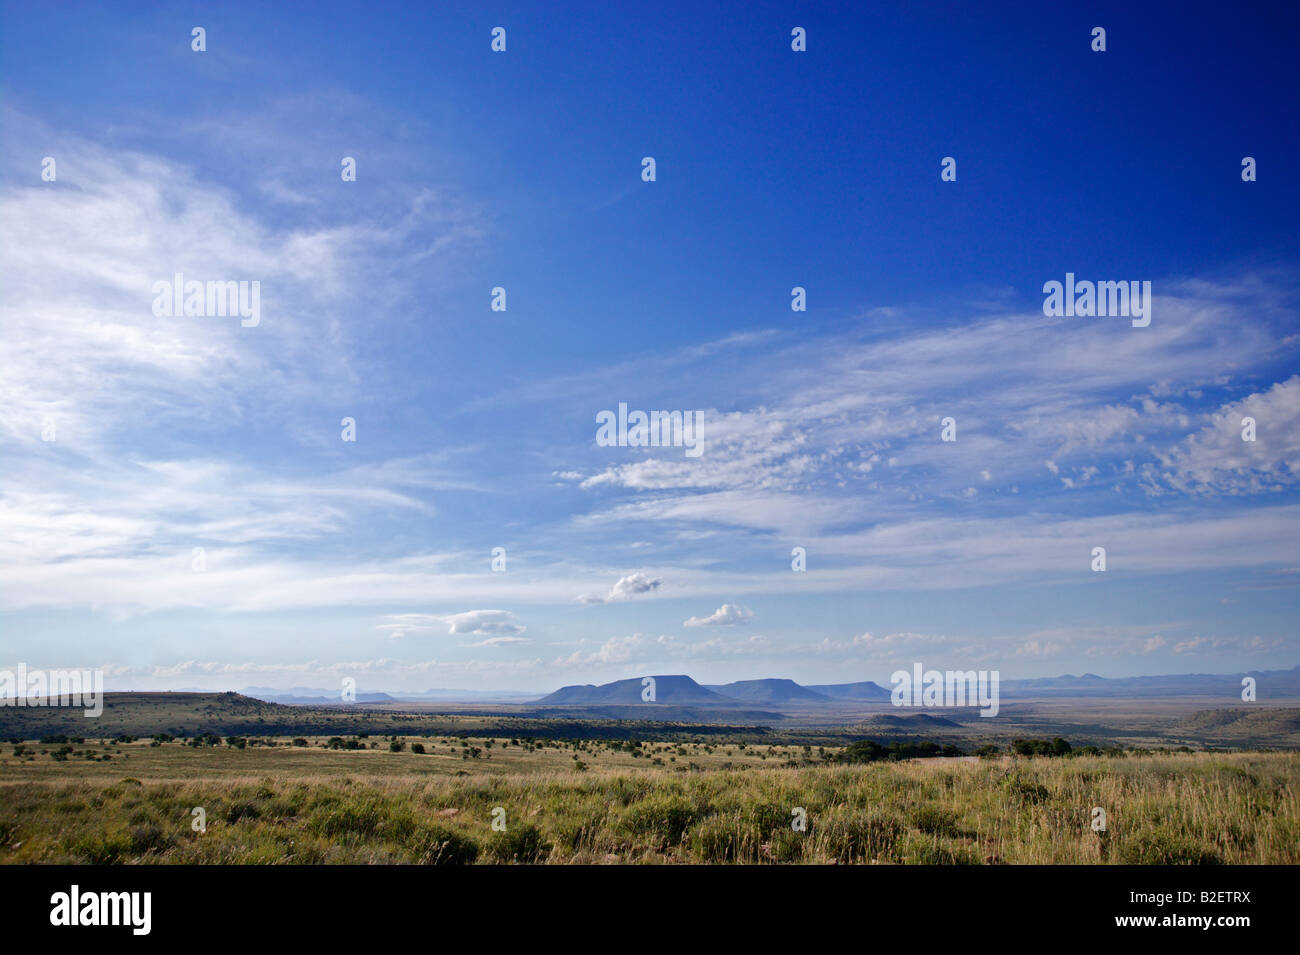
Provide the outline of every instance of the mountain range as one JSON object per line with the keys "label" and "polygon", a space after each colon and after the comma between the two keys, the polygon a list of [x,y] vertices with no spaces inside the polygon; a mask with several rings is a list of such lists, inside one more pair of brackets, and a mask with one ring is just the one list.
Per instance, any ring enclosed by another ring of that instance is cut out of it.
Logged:
{"label": "mountain range", "polygon": [[[1285,670],[1251,671],[1233,674],[1189,674],[1107,678],[1091,674],[1000,681],[1000,699],[1019,701],[1077,698],[1144,699],[1205,696],[1232,699],[1240,697],[1244,677],[1254,678],[1258,700],[1300,697],[1300,666]],[[723,684],[701,685],[688,675],[655,675],[655,702],[695,707],[780,706],[796,707],[840,703],[889,703],[891,689],[871,681],[836,684],[802,685],[788,678],[749,679]],[[578,707],[644,705],[642,676],[599,685],[568,685],[544,696],[522,692],[433,689],[420,692],[357,692],[357,703],[382,703],[414,701]],[[285,690],[268,687],[248,687],[238,692],[255,699],[294,705],[340,704],[340,691],[296,686]]]}
{"label": "mountain range", "polygon": [[[871,682],[826,687],[840,694],[836,696],[780,678],[745,680],[722,685],[701,685],[687,675],[655,675],[654,702],[688,705],[734,706],[739,705],[829,702],[834,700],[889,701],[889,691]],[[632,678],[601,685],[572,685],[564,687],[536,701],[536,705],[584,705],[639,704],[650,702],[643,697],[643,678]]]}
{"label": "mountain range", "polygon": [[[423,691],[397,693],[375,692],[356,692],[355,703],[381,703],[399,701],[515,703],[536,699],[536,693],[503,691],[459,690],[449,689],[431,689]],[[242,695],[265,701],[293,705],[321,705],[340,704],[342,691],[313,687],[293,687],[283,690],[271,687],[250,686],[236,691]],[[209,692],[192,688],[181,688],[180,692]]]}
{"label": "mountain range", "polygon": [[[1240,698],[1245,677],[1253,678],[1258,698],[1300,696],[1300,665],[1287,670],[1253,671],[1235,674],[1196,674],[1107,678],[1092,674],[1000,681],[999,692],[1002,700],[1026,700],[1052,698],[1123,698],[1146,699],[1162,697],[1197,696]],[[842,702],[889,702],[891,690],[871,681],[840,684],[802,685],[785,678],[743,680],[725,684],[701,685],[687,675],[656,675],[655,679],[655,702],[709,706],[734,706],[740,704],[791,705]],[[535,701],[535,705],[585,705],[644,704],[642,678],[637,677],[599,685],[569,685]]]}

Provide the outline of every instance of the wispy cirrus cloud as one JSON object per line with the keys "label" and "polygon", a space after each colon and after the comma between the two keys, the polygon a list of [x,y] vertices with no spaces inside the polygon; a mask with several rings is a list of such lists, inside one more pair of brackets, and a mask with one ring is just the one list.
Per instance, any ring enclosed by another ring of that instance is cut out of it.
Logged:
{"label": "wispy cirrus cloud", "polygon": [[[293,181],[293,163],[279,154],[257,198],[192,163],[58,134],[9,112],[8,129],[30,132],[60,158],[57,184],[17,174],[11,149],[0,189],[1,348],[5,480],[0,489],[0,608],[37,617],[53,608],[121,622],[155,614],[300,614],[361,608],[380,636],[431,636],[457,652],[482,647],[507,660],[575,626],[583,647],[545,673],[679,660],[865,660],[925,646],[902,631],[855,641],[816,616],[790,612],[785,626],[741,640],[712,636],[751,617],[744,602],[951,590],[1090,583],[1088,551],[1105,545],[1114,576],[1268,572],[1294,564],[1300,389],[1293,367],[1299,343],[1283,317],[1293,275],[1160,282],[1150,328],[1055,320],[1009,310],[915,321],[906,305],[821,330],[757,329],[566,366],[554,375],[528,365],[451,407],[390,397],[427,373],[403,354],[429,337],[427,301],[404,315],[401,297],[412,273],[453,261],[488,235],[475,208],[425,184],[387,185],[370,207]],[[707,453],[697,460],[635,448],[594,448],[592,414],[618,400],[631,382],[647,382],[667,406],[703,409]],[[1136,657],[1272,652],[1272,638],[1108,628],[1087,641],[1043,634],[997,644],[1008,655],[1053,660],[1121,650]],[[156,319],[149,287],[179,270],[192,277],[261,280],[264,321],[254,329],[215,319]],[[338,420],[364,402],[359,445],[341,446]],[[651,619],[615,632],[610,621],[633,607]],[[510,571],[492,573],[487,554],[507,543]],[[808,549],[809,573],[790,572],[792,545]],[[332,144],[313,140],[310,155],[333,166]],[[381,347],[370,340],[382,323],[400,331]],[[604,636],[654,626],[659,639]],[[959,632],[936,644],[950,649],[976,646]],[[1241,441],[1243,416],[1257,420],[1257,441]],[[941,420],[955,418],[957,441],[940,440]],[[713,639],[688,641],[668,632],[681,627]],[[205,570],[194,572],[193,548],[204,548]]]}
{"label": "wispy cirrus cloud", "polygon": [[527,641],[520,636],[526,629],[511,612],[502,610],[473,610],[452,614],[442,615],[422,613],[410,613],[390,615],[375,628],[397,638],[412,634],[442,632],[450,636],[479,636],[487,638],[483,641],[465,646],[491,646]]}

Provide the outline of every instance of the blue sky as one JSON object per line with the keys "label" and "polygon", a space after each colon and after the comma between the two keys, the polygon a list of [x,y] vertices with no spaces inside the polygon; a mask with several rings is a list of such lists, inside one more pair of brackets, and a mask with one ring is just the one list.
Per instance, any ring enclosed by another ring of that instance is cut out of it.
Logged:
{"label": "blue sky", "polygon": [[[1293,13],[1115,5],[745,5],[510,5],[415,9],[393,4],[133,6],[4,4],[0,46],[0,401],[0,664],[109,667],[109,688],[275,685],[532,689],[680,671],[708,682],[779,675],[811,682],[879,679],[910,663],[997,668],[1006,676],[1227,671],[1295,665],[1300,555],[1300,336]],[[1152,282],[1152,323],[1043,315],[1043,283],[1078,278]],[[619,406],[701,412],[704,452],[596,446],[596,415]],[[179,272],[192,279],[260,282],[262,321],[153,315],[151,286]],[[807,288],[807,312],[790,310],[792,287]],[[807,52],[790,50],[792,27],[807,29]],[[641,157],[655,156],[657,181],[641,181]],[[940,181],[942,157],[956,158],[957,181]],[[1242,182],[1242,157],[1257,159],[1258,181]],[[1241,441],[1241,417],[1256,418],[1257,441]],[[507,29],[506,53],[489,49],[494,26]],[[1091,51],[1092,27],[1107,29],[1107,51]],[[357,159],[357,181],[341,181],[342,157]],[[791,570],[791,548],[806,548],[807,572]],[[1106,573],[1090,569],[1094,546],[1107,548]],[[943,417],[957,420],[957,441],[940,441]],[[207,51],[191,51],[192,27],[205,27]],[[506,548],[506,571],[491,571],[492,548]],[[342,418],[356,419],[357,441],[341,440]]]}

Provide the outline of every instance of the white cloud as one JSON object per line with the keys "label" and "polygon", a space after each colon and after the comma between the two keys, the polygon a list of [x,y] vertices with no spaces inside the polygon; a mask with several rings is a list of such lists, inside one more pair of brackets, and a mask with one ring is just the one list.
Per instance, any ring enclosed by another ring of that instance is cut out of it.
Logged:
{"label": "white cloud", "polygon": [[[1274,293],[1266,286],[1164,285],[1151,328],[1047,320],[1035,314],[913,325],[902,311],[875,313],[881,323],[824,336],[762,330],[695,345],[494,392],[477,407],[529,402],[565,428],[541,431],[511,489],[548,495],[547,522],[509,524],[511,573],[490,574],[478,540],[454,524],[466,512],[443,491],[492,493],[477,455],[419,454],[388,460],[339,457],[336,410],[377,396],[406,369],[366,366],[366,337],[391,311],[393,287],[476,239],[480,227],[438,192],[389,189],[366,215],[341,215],[292,178],[303,158],[280,153],[251,199],[172,161],[36,130],[6,115],[7,142],[41,142],[59,156],[60,182],[44,184],[28,173],[0,184],[0,350],[0,439],[7,447],[0,505],[0,610],[102,613],[113,620],[165,610],[256,614],[359,606],[376,615],[411,606],[428,612],[382,616],[378,634],[454,636],[506,656],[525,641],[523,625],[504,609],[446,614],[457,607],[557,605],[596,585],[591,604],[678,596],[695,600],[733,599],[1086,581],[1090,547],[1105,543],[1113,572],[1128,575],[1257,569],[1293,563],[1300,510],[1289,498],[1300,463],[1300,375],[1269,386],[1268,370],[1293,360],[1295,347],[1252,318]],[[704,456],[595,448],[556,408],[603,407],[631,380],[649,381],[684,407],[705,409]],[[254,330],[218,320],[156,320],[150,285],[181,270],[191,277],[261,280],[264,321]],[[597,664],[790,653],[790,639],[719,640],[716,629],[741,621],[741,606],[686,620],[713,640],[618,638],[584,650]],[[1095,636],[1100,645],[1139,654],[1217,652],[1214,642],[1150,631]],[[810,642],[827,659],[910,651],[927,644],[913,635]],[[1021,638],[1025,656],[1092,652],[1085,640],[1048,632]],[[267,125],[203,131],[252,155],[279,139]],[[957,443],[938,441],[938,417],[951,412],[959,422]],[[788,571],[792,545],[809,548],[809,574]],[[1184,497],[1177,508],[1154,508],[1139,492]],[[311,154],[332,157],[334,133],[312,137]],[[1257,418],[1258,442],[1240,441],[1240,417]],[[207,571],[191,571],[191,547],[206,547]],[[1217,495],[1270,497],[1226,507]],[[58,425],[58,441],[40,440],[45,418]],[[379,431],[362,415],[362,448]],[[642,571],[622,576],[632,547]],[[549,509],[549,500],[579,501],[571,510]],[[530,610],[533,637],[548,629]]]}
{"label": "white cloud", "polygon": [[732,626],[748,622],[753,616],[752,611],[742,606],[729,603],[725,603],[710,615],[706,617],[699,617],[693,616],[684,621],[683,626],[691,627]]}
{"label": "white cloud", "polygon": [[422,613],[409,613],[388,615],[374,628],[395,638],[416,634],[436,632],[445,627],[449,636],[482,636],[489,639],[476,643],[466,644],[461,646],[491,646],[528,641],[520,636],[527,628],[517,622],[512,612],[500,610],[475,610],[455,614],[445,615]]}
{"label": "white cloud", "polygon": [[[1197,493],[1244,494],[1293,489],[1300,478],[1300,375],[1296,375],[1266,390],[1224,405],[1210,417],[1209,423],[1161,456],[1162,471],[1149,467],[1146,474],[1179,490]],[[1243,420],[1246,416],[1255,419],[1255,441],[1243,440]]]}
{"label": "white cloud", "polygon": [[526,628],[516,622],[512,613],[500,610],[475,610],[447,616],[443,619],[449,625],[448,634],[453,635],[465,635],[498,637],[502,636],[513,637],[523,633]]}
{"label": "white cloud", "polygon": [[651,577],[639,572],[619,578],[611,588],[607,595],[603,597],[587,594],[582,595],[577,598],[581,603],[601,603],[625,600],[658,590],[662,583],[662,577]]}
{"label": "white cloud", "polygon": [[463,644],[461,645],[468,648],[490,647],[499,646],[506,646],[532,642],[527,638],[512,636],[500,636],[496,637],[491,637],[478,642]]}

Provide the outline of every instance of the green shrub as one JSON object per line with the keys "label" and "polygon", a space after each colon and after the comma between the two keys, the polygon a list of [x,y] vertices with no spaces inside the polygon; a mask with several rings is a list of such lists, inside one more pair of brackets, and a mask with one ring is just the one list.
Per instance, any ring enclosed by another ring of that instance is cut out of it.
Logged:
{"label": "green shrub", "polygon": [[803,860],[809,837],[807,833],[802,833],[787,827],[773,831],[770,844],[771,857],[777,862],[784,863],[795,863]]}
{"label": "green shrub", "polygon": [[495,833],[489,845],[489,853],[493,860],[502,863],[514,862],[524,864],[534,863],[550,852],[551,848],[535,825],[529,824],[505,831]]}
{"label": "green shrub", "polygon": [[98,865],[115,864],[131,854],[133,847],[132,839],[127,833],[118,831],[83,833],[73,837],[64,843],[66,849],[89,864]]}
{"label": "green shrub", "polygon": [[1220,865],[1224,861],[1217,853],[1197,844],[1190,838],[1172,833],[1158,831],[1153,833],[1141,833],[1123,841],[1120,850],[1120,861],[1126,864],[1147,865]]}
{"label": "green shrub", "polygon": [[1023,803],[1036,804],[1044,802],[1050,798],[1050,793],[1048,789],[1040,784],[1029,781],[1017,775],[1010,775],[1003,780],[1003,786],[1012,797]]}
{"label": "green shrub", "polygon": [[585,845],[590,845],[604,828],[606,817],[604,812],[594,812],[594,813],[570,815],[563,816],[557,825],[555,835],[558,844],[569,852],[576,852]]}
{"label": "green shrub", "polygon": [[1041,739],[1017,739],[1013,741],[1012,746],[1017,755],[1030,756],[1061,756],[1068,755],[1071,751],[1071,746],[1064,738],[1056,737],[1050,741]]}
{"label": "green shrub", "polygon": [[469,865],[475,861],[479,853],[479,846],[473,839],[438,825],[427,825],[418,830],[412,844],[418,863],[425,865]]}
{"label": "green shrub", "polygon": [[841,863],[849,863],[889,857],[904,828],[901,822],[894,816],[876,812],[862,814],[833,814],[818,826],[818,840],[826,854]]}
{"label": "green shrub", "polygon": [[952,843],[935,835],[907,833],[899,842],[897,850],[897,860],[905,864],[928,865],[972,865],[979,864],[979,858],[967,847]]}
{"label": "green shrub", "polygon": [[156,853],[161,853],[171,846],[172,841],[159,826],[151,823],[145,825],[133,826],[130,830],[131,852],[137,855],[143,855],[151,852]]}
{"label": "green shrub", "polygon": [[956,816],[952,813],[932,805],[921,805],[913,808],[909,814],[909,823],[923,833],[940,836],[955,837],[962,837],[970,834],[960,828]]}
{"label": "green shrub", "polygon": [[761,838],[753,826],[728,816],[713,816],[702,821],[692,830],[690,843],[692,854],[704,863],[719,863],[757,860]]}
{"label": "green shrub", "polygon": [[761,802],[750,807],[747,814],[763,835],[767,835],[774,830],[789,829],[792,819],[792,807],[769,802]]}
{"label": "green shrub", "polygon": [[384,818],[378,807],[372,803],[346,802],[336,808],[322,808],[312,813],[308,828],[324,836],[336,836],[350,833],[362,836],[370,836],[378,830]]}
{"label": "green shrub", "polygon": [[257,804],[251,801],[244,800],[231,804],[227,809],[225,815],[226,822],[230,824],[236,823],[243,819],[255,820],[261,817],[261,813]]}
{"label": "green shrub", "polygon": [[633,834],[646,837],[658,837],[670,844],[679,843],[696,818],[695,807],[683,797],[656,795],[630,805],[624,815],[624,823]]}

